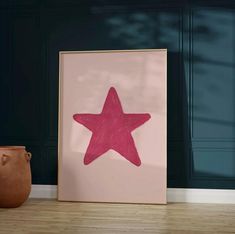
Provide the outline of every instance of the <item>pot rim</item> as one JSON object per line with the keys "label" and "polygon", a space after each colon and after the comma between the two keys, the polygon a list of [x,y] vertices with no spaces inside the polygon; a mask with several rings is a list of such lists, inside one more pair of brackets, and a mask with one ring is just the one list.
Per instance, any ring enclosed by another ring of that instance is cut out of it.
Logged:
{"label": "pot rim", "polygon": [[14,150],[25,149],[25,146],[0,146],[0,150]]}

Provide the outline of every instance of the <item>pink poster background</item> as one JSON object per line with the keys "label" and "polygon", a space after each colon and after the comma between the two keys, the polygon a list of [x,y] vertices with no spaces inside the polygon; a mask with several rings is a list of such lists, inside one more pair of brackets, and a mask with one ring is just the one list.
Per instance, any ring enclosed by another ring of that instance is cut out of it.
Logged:
{"label": "pink poster background", "polygon": [[[166,68],[167,54],[166,50],[134,50],[134,51],[78,52],[60,52],[60,102],[59,125],[59,161],[58,184],[58,199],[65,201],[117,202],[136,203],[166,203],[166,106]],[[105,153],[88,165],[84,165],[84,157],[92,135],[91,131],[73,119],[73,115],[77,113],[83,113],[100,114],[109,90],[113,86],[118,94],[124,113],[149,113],[152,118],[131,132],[141,161],[141,166],[135,166],[114,150],[110,150]]]}

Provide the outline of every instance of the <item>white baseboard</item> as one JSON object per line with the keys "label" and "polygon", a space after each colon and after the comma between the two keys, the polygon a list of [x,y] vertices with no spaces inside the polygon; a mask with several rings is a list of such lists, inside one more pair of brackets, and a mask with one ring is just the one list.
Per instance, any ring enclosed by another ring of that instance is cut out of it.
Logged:
{"label": "white baseboard", "polygon": [[[167,201],[170,202],[174,202],[195,203],[220,203],[235,204],[235,190],[229,190],[207,189],[194,189],[174,188],[168,188],[167,191]],[[57,198],[57,186],[55,185],[32,185],[32,190],[30,196],[32,198],[44,198],[53,199]]]}
{"label": "white baseboard", "polygon": [[218,203],[231,204],[235,204],[235,190],[205,189],[194,189],[174,188],[168,188],[167,191],[167,198],[168,202],[175,202],[196,203]]}
{"label": "white baseboard", "polygon": [[29,197],[32,198],[44,198],[53,199],[57,198],[57,186],[55,185],[32,185],[31,192]]}

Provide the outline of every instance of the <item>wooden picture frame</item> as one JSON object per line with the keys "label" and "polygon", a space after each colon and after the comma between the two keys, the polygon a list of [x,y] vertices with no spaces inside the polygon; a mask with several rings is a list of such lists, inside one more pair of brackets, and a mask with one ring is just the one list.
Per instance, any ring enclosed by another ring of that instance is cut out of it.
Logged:
{"label": "wooden picture frame", "polygon": [[58,176],[58,200],[63,201],[108,202],[166,204],[166,199],[167,135],[167,49],[150,49],[144,50],[94,51],[60,51],[59,72],[60,87],[59,96],[59,123]]}

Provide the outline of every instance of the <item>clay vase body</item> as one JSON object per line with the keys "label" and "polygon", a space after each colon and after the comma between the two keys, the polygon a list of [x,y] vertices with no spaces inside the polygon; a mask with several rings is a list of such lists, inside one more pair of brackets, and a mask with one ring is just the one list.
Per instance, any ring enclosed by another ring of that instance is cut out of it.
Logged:
{"label": "clay vase body", "polygon": [[28,197],[31,190],[31,172],[30,165],[31,153],[27,153],[24,146],[7,146],[1,147],[0,145],[0,208],[11,208],[19,206],[26,201]]}

